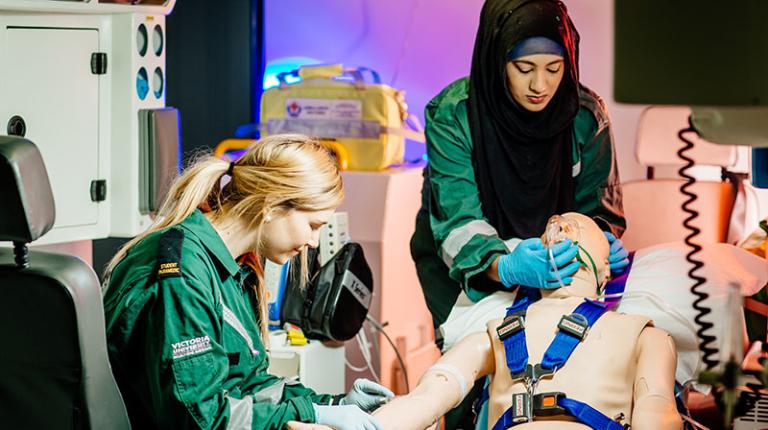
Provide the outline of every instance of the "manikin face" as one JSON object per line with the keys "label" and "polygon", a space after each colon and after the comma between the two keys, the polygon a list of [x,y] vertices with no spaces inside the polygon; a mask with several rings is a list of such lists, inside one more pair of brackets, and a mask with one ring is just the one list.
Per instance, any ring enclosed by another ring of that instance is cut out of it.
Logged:
{"label": "manikin face", "polygon": [[535,54],[520,57],[506,64],[506,71],[509,90],[514,100],[525,109],[532,112],[540,112],[547,106],[554,96],[564,75],[565,66],[563,57],[552,54]]}
{"label": "manikin face", "polygon": [[273,215],[270,220],[263,225],[262,232],[262,238],[263,244],[262,255],[274,263],[283,264],[291,258],[297,255],[307,247],[317,248],[319,240],[320,228],[329,221],[335,210],[311,211],[291,210]]}
{"label": "manikin face", "polygon": [[[595,295],[595,283],[602,285],[610,273],[610,268],[607,262],[609,251],[609,246],[604,234],[594,221],[585,215],[571,212],[561,216],[555,215],[548,220],[554,225],[547,228],[555,227],[555,233],[549,235],[545,233],[542,237],[542,242],[547,246],[551,235],[557,242],[566,238],[578,243],[583,248],[580,252],[582,260],[586,263],[579,268],[579,272],[576,276],[588,281],[585,285],[589,287],[577,295],[590,296]],[[575,282],[568,287],[572,290],[576,288]],[[598,279],[595,279],[595,269],[598,273]],[[593,262],[596,267],[591,267]]]}

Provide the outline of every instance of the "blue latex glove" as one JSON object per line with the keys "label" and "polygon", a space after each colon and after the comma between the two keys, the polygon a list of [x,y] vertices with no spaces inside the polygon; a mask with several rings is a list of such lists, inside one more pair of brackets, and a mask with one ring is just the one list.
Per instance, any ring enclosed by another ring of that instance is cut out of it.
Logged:
{"label": "blue latex glove", "polygon": [[337,430],[383,430],[382,426],[377,419],[363,411],[355,405],[340,405],[330,406],[313,404],[317,424],[329,426]]}
{"label": "blue latex glove", "polygon": [[367,379],[361,378],[354,381],[352,388],[340,402],[341,405],[355,405],[366,412],[372,412],[380,406],[387,402],[388,399],[394,397],[394,393],[385,387]]}
{"label": "blue latex glove", "polygon": [[573,280],[572,276],[578,271],[580,263],[574,260],[578,252],[578,246],[573,244],[571,240],[566,239],[556,244],[553,248],[554,261],[557,268],[557,273],[553,269],[549,257],[549,252],[542,242],[540,238],[531,238],[522,241],[512,252],[500,257],[498,264],[498,273],[502,283],[507,287],[518,285],[537,288],[556,288],[560,287],[557,276],[558,273],[565,285],[571,284]]}
{"label": "blue latex glove", "polygon": [[610,253],[608,260],[610,267],[612,273],[621,273],[629,265],[628,252],[624,247],[623,242],[615,237],[611,232],[604,232],[605,236],[610,244]]}

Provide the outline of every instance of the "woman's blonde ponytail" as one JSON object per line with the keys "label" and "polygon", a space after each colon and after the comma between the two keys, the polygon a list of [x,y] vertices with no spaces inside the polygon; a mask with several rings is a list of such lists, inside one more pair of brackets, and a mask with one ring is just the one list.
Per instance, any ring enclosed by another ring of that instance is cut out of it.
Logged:
{"label": "woman's blonde ponytail", "polygon": [[196,210],[198,206],[206,202],[215,186],[218,186],[223,174],[229,169],[229,162],[209,156],[200,160],[185,170],[183,174],[175,180],[166,198],[161,206],[153,223],[148,229],[131,240],[121,247],[105,268],[105,272],[103,287],[107,287],[110,274],[119,261],[123,259],[129,250],[135,245],[154,232],[179,224]]}

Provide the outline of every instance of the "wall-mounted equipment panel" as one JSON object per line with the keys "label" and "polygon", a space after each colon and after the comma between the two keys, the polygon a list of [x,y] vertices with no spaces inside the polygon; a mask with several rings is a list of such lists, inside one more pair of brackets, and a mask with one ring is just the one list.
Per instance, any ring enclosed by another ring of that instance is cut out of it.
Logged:
{"label": "wall-mounted equipment panel", "polygon": [[[146,163],[161,157],[166,160],[166,154],[173,154],[176,161],[178,152],[178,113],[173,110],[173,126],[162,128],[163,136],[176,133],[176,139],[164,139],[157,152],[148,146],[150,120],[140,112],[163,112],[165,107],[165,15],[120,14],[113,17],[114,36],[112,43],[116,52],[126,53],[114,67],[114,76],[112,122],[112,147],[113,191],[121,197],[112,202],[110,237],[132,237],[149,226],[156,201],[163,198],[162,188],[150,187],[158,178],[154,176],[158,170]],[[162,127],[169,122],[162,122]]]}
{"label": "wall-mounted equipment panel", "polygon": [[[170,12],[175,0],[153,5],[104,4],[94,0],[89,2],[38,0],[0,0],[0,134],[21,134],[38,145],[44,158],[52,185],[57,214],[54,229],[34,244],[60,243],[109,237],[133,237],[151,225],[151,210],[163,196],[161,187],[151,187],[151,194],[146,194],[146,184],[154,184],[160,180],[155,167],[140,164],[139,111],[165,109],[165,13]],[[178,138],[165,139],[160,155],[177,154]],[[178,134],[177,115],[173,126],[162,130],[164,134]]]}

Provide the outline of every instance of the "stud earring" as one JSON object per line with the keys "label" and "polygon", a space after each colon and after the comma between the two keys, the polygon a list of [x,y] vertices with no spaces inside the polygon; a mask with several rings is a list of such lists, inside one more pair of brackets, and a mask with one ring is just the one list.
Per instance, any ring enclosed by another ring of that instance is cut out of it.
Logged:
{"label": "stud earring", "polygon": [[265,222],[271,222],[272,218],[270,215],[266,215],[264,218]]}

